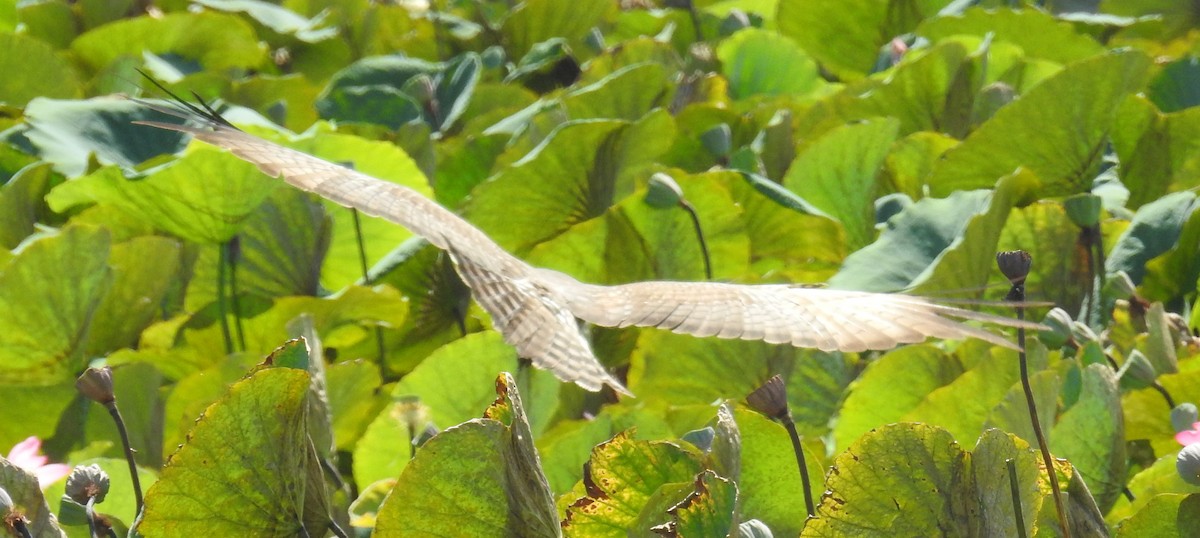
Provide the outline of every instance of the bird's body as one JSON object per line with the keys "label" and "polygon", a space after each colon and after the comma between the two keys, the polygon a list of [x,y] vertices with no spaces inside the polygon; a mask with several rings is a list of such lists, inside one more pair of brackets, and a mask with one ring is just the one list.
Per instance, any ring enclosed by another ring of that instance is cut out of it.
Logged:
{"label": "bird's body", "polygon": [[995,334],[951,318],[962,318],[1013,326],[1037,326],[1029,323],[937,304],[921,297],[780,285],[744,285],[727,283],[654,281],[611,286],[588,285],[560,272],[530,266],[504,250],[471,223],[415,191],[282,146],[236,129],[213,112],[188,105],[188,112],[143,101],[155,110],[198,123],[199,127],[157,122],[139,122],[150,126],[193,134],[198,139],[227,149],[269,175],[347,207],[397,223],[449,253],[459,274],[471,289],[477,302],[492,316],[494,326],[524,359],[588,390],[599,390],[604,384],[628,394],[623,385],[600,365],[578,325],[578,319],[606,327],[657,327],[691,335],[756,340],[824,350],[859,351],[890,348],[899,344],[920,342],[929,337],[950,338],[974,337],[1012,348],[1014,344]]}

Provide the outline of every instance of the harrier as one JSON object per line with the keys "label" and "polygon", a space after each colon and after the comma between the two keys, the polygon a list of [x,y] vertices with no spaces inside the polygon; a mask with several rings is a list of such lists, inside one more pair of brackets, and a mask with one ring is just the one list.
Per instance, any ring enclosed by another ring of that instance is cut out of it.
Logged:
{"label": "harrier", "polygon": [[630,392],[600,364],[579,327],[578,320],[606,327],[655,327],[696,336],[758,340],[801,347],[852,352],[887,349],[899,344],[920,342],[930,337],[953,339],[972,337],[1011,348],[1016,346],[995,333],[957,321],[963,319],[1012,326],[1038,327],[1034,324],[938,304],[922,297],[780,285],[747,285],[711,282],[650,281],[611,286],[585,284],[563,273],[531,266],[504,250],[480,230],[451,211],[412,190],[285,147],[239,130],[208,106],[198,107],[177,99],[180,109],[140,100],[148,108],[188,121],[191,125],[146,121],[137,123],[190,134],[200,140],[226,149],[266,174],[337,203],[401,225],[447,253],[476,300],[492,318],[495,327],[520,355],[559,378],[596,392],[605,384],[626,395]]}

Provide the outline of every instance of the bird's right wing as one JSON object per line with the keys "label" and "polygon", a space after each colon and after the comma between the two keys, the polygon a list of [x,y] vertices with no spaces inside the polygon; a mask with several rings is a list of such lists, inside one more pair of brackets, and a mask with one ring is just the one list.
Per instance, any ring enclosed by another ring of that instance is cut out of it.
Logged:
{"label": "bird's right wing", "polygon": [[706,282],[651,281],[606,287],[578,283],[568,306],[577,317],[598,325],[614,327],[637,326],[661,328],[684,334],[765,341],[771,343],[849,352],[890,349],[900,344],[921,342],[930,337],[952,339],[977,338],[1001,346],[1016,348],[1014,343],[992,332],[963,323],[960,318],[994,324],[1038,329],[1038,324],[937,304],[927,299],[908,295],[849,291],[782,285],[742,285]]}

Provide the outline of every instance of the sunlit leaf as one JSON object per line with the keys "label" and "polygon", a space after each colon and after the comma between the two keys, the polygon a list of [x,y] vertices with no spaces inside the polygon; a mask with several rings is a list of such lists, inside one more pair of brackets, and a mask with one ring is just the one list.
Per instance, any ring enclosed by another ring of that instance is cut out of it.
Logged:
{"label": "sunlit leaf", "polygon": [[28,240],[15,257],[0,270],[0,384],[50,385],[70,380],[82,369],[87,358],[83,354],[87,334],[96,311],[112,283],[111,272],[107,265],[109,254],[109,234],[102,229],[80,226],[70,226],[55,234]]}
{"label": "sunlit leaf", "polygon": [[1085,479],[1102,512],[1106,512],[1113,504],[1123,488],[1126,472],[1125,436],[1117,382],[1114,372],[1106,364],[1091,364],[1083,372],[1084,389],[1078,402],[1062,414],[1050,435],[1050,450],[1058,456],[1068,458]]}
{"label": "sunlit leaf", "polygon": [[52,209],[59,211],[90,202],[114,205],[161,230],[191,241],[206,243],[224,242],[240,231],[242,224],[280,184],[262,174],[253,166],[222,150],[198,146],[184,157],[137,180],[127,179],[117,167],[105,167],[92,174],[56,187],[47,198]]}
{"label": "sunlit leaf", "polygon": [[[540,467],[515,381],[509,374],[501,374],[496,385],[499,397],[487,410],[483,418],[472,420],[443,432],[426,442],[407,466],[379,511],[375,534],[382,537],[415,535],[522,536],[559,536],[559,524],[550,490]],[[452,514],[444,518],[425,517],[431,513]]]}
{"label": "sunlit leaf", "polygon": [[385,405],[383,394],[378,394],[381,383],[378,365],[359,359],[331,364],[327,370],[327,392],[333,416],[334,437],[338,450],[349,450],[353,448],[374,416]]}
{"label": "sunlit leaf", "polygon": [[140,236],[112,246],[109,262],[113,277],[111,288],[97,308],[91,327],[86,349],[88,355],[97,356],[119,348],[134,347],[142,331],[163,313],[163,302],[179,280],[182,261],[181,246],[178,241],[168,237]]}
{"label": "sunlit leaf", "polygon": [[1019,46],[1026,55],[1065,64],[1103,53],[1104,47],[1098,42],[1079,32],[1069,23],[1057,19],[1049,13],[1037,10],[989,9],[974,7],[958,15],[940,16],[926,20],[917,28],[916,33],[935,42],[956,35],[975,35],[981,37],[991,33],[993,40],[1010,42]]}
{"label": "sunlit leaf", "polygon": [[[331,239],[332,220],[325,206],[309,195],[295,189],[279,188],[249,216],[236,237],[236,248],[231,258],[232,274],[236,276],[237,292],[252,294],[267,298],[306,295],[315,296],[321,293],[320,280],[321,270]],[[196,259],[188,285],[185,307],[198,310],[216,299],[218,267],[221,250],[228,247],[214,244],[205,246]]]}
{"label": "sunlit leaf", "polygon": [[51,46],[43,42],[25,35],[2,32],[0,36],[0,49],[5,50],[7,54],[0,58],[0,71],[11,75],[0,79],[0,102],[15,106],[23,106],[35,97],[64,98],[74,98],[80,96],[81,90],[78,76],[68,61],[57,55]]}
{"label": "sunlit leaf", "polygon": [[735,510],[737,506],[738,490],[737,483],[719,476],[709,469],[697,476],[693,493],[667,511],[674,517],[674,529],[681,536],[717,536],[728,535],[733,529],[736,518]]}
{"label": "sunlit leaf", "polygon": [[1002,108],[960,145],[950,150],[933,172],[929,182],[934,195],[944,195],[957,190],[987,187],[1019,167],[1027,168],[1043,181],[1040,196],[1056,196],[1074,194],[1087,190],[1101,161],[1109,134],[1114,130],[1117,105],[1140,84],[1147,67],[1147,58],[1139,52],[1124,51],[1094,57],[1071,64],[1012,103]]}
{"label": "sunlit leaf", "polygon": [[918,131],[953,132],[961,129],[970,110],[957,110],[952,106],[954,99],[963,97],[962,93],[970,91],[971,68],[966,47],[961,43],[949,41],[934,46],[922,55],[895,67],[884,76],[880,75],[849,84],[844,89],[828,98],[817,101],[809,111],[800,117],[799,132],[816,134],[849,122],[882,117],[893,117],[900,121],[900,133],[904,135]]}
{"label": "sunlit leaf", "polygon": [[893,536],[897,533],[919,535],[946,533],[961,536],[1016,535],[1007,472],[1003,469],[1005,460],[1014,459],[1017,465],[1021,503],[1028,533],[1041,499],[1035,450],[1001,432],[991,430],[980,439],[973,453],[965,452],[949,433],[930,425],[904,423],[885,426],[863,436],[835,459],[826,486],[830,491],[820,503],[818,518],[809,522],[800,536]]}
{"label": "sunlit leaf", "polygon": [[1200,486],[1192,485],[1183,481],[1176,467],[1176,451],[1173,450],[1157,460],[1150,466],[1130,478],[1128,485],[1130,492],[1136,492],[1133,501],[1121,496],[1107,517],[1110,523],[1115,525],[1122,521],[1137,515],[1157,498],[1162,495],[1179,494],[1179,495],[1200,494]]}
{"label": "sunlit leaf", "polygon": [[824,135],[803,150],[789,168],[783,184],[825,213],[843,223],[851,250],[856,250],[871,242],[874,235],[873,201],[880,194],[877,179],[883,160],[898,134],[899,121],[886,119],[841,127]]}
{"label": "sunlit leaf", "polygon": [[[183,446],[173,455],[156,484],[146,492],[146,505],[139,531],[144,534],[170,536],[216,532],[270,536],[294,535],[304,530],[306,488],[324,488],[321,482],[311,482],[305,472],[311,446],[305,435],[305,401],[310,381],[306,371],[289,368],[269,368],[261,370],[234,384],[224,398],[208,408]],[[323,535],[324,529],[311,528],[308,532]]]}
{"label": "sunlit leaf", "polygon": [[161,17],[143,17],[121,20],[84,33],[72,42],[71,49],[84,64],[94,69],[103,68],[124,55],[140,58],[145,51],[160,55],[173,55],[200,68],[218,71],[228,69],[261,67],[267,58],[265,46],[259,43],[251,25],[236,15],[208,12],[194,13],[184,12],[167,14]]}
{"label": "sunlit leaf", "polygon": [[[499,373],[518,370],[518,358],[512,346],[506,344],[498,332],[487,331],[468,335],[436,350],[394,387],[392,397],[417,396],[422,404],[430,408],[430,418],[438,427],[445,428],[465,421],[478,415],[478,411],[494,399],[494,380]],[[551,376],[530,372],[532,380],[538,385],[548,384],[549,392],[532,387],[522,387],[533,393],[525,396],[531,401],[528,420],[531,424],[545,421],[557,405],[553,389],[558,384]]]}
{"label": "sunlit leaf", "polygon": [[324,15],[313,19],[307,19],[286,8],[258,0],[238,0],[228,1],[198,0],[196,3],[217,11],[245,13],[256,22],[277,33],[293,36],[300,41],[314,42],[332,38],[338,34],[338,29],[333,27],[322,27]]}
{"label": "sunlit leaf", "polygon": [[588,0],[569,3],[565,3],[554,0],[525,0],[517,5],[504,21],[502,30],[510,57],[519,59],[536,44],[558,36],[570,41],[579,39],[607,13],[615,6],[606,0]]}
{"label": "sunlit leaf", "polygon": [[[781,534],[799,533],[806,521],[804,493],[796,458],[789,436],[784,427],[759,414],[739,409],[734,413],[741,436],[741,472],[737,482],[743,513],[764,522],[775,532]],[[805,460],[812,487],[811,493],[813,500],[819,500],[824,491],[825,454],[813,451],[815,445],[804,446]]]}
{"label": "sunlit leaf", "polygon": [[742,99],[758,95],[798,94],[802,96],[816,91],[824,86],[815,62],[791,40],[776,33],[753,29],[746,29],[721,42],[716,52],[722,63],[723,74],[730,82],[730,90],[734,98]]}
{"label": "sunlit leaf", "polygon": [[1133,97],[1126,100],[1120,107],[1111,143],[1121,162],[1121,180],[1130,189],[1128,207],[1137,209],[1171,192],[1182,190],[1196,185],[1195,176],[1200,164],[1200,107],[1167,114],[1160,113],[1145,98]]}
{"label": "sunlit leaf", "polygon": [[628,433],[622,433],[595,448],[584,478],[586,495],[573,502],[567,510],[563,528],[567,535],[604,536],[626,536],[628,532],[640,533],[648,531],[650,526],[663,523],[668,519],[665,509],[681,501],[692,489],[692,484],[701,467],[695,456],[674,444],[662,441],[652,442],[633,440]]}
{"label": "sunlit leaf", "polygon": [[1200,526],[1200,495],[1163,494],[1153,497],[1145,507],[1132,517],[1118,525],[1116,536],[1119,538],[1143,536],[1168,536],[1172,534],[1182,534]]}
{"label": "sunlit leaf", "polygon": [[902,0],[898,1],[876,0],[849,5],[835,0],[807,0],[803,1],[780,2],[776,20],[781,33],[795,40],[824,66],[840,78],[851,80],[860,78],[870,72],[876,60],[879,48],[894,37],[913,30],[923,18],[934,15],[947,1]]}
{"label": "sunlit leaf", "polygon": [[404,419],[405,414],[419,415],[419,401],[408,402],[395,402],[383,408],[369,424],[353,448],[353,478],[360,486],[387,479],[396,479],[412,457],[414,449],[412,442],[418,432],[411,431]]}

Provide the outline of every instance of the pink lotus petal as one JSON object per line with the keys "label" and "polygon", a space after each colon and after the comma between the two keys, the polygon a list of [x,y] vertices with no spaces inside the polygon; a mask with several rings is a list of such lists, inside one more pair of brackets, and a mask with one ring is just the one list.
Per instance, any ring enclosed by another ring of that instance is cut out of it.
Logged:
{"label": "pink lotus petal", "polygon": [[1200,443],[1200,423],[1195,424],[1196,429],[1179,432],[1175,435],[1175,440],[1185,447],[1193,444]]}
{"label": "pink lotus petal", "polygon": [[50,485],[66,477],[71,471],[71,466],[64,464],[49,464],[32,471],[38,478],[40,488],[44,490]]}
{"label": "pink lotus petal", "polygon": [[31,436],[12,447],[7,457],[11,461],[23,460],[30,457],[36,457],[41,445],[41,440],[35,436]]}

